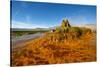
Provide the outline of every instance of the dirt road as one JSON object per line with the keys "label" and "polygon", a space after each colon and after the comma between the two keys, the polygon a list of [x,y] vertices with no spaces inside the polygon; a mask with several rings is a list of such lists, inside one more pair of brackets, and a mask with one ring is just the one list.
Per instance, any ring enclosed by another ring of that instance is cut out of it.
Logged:
{"label": "dirt road", "polygon": [[35,33],[37,34],[24,35],[16,38],[12,38],[11,41],[12,48],[16,46],[20,46],[18,45],[22,46],[24,46],[19,44],[22,44],[30,40],[32,40],[36,38],[40,37],[44,35],[43,33]]}

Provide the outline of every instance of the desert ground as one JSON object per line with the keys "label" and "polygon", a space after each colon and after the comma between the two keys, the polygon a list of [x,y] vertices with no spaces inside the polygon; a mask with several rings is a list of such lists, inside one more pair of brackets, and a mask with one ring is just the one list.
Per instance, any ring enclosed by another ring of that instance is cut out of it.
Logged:
{"label": "desert ground", "polygon": [[[29,35],[23,37],[22,35],[20,38],[21,40],[16,40],[16,38],[14,42],[14,39],[12,44],[13,46],[11,52],[12,50],[11,57],[11,65],[13,66],[17,66],[34,65],[38,65],[51,64],[55,64],[70,63],[87,62],[92,62],[96,61],[96,31],[92,31],[91,29],[78,27],[72,27],[67,23],[69,22],[65,20],[65,22],[64,20],[59,28],[57,28],[51,32],[51,31],[46,32],[42,34],[39,34],[37,37],[37,34],[33,34]],[[13,44],[15,43],[16,45]],[[20,41],[22,40],[22,42]]]}

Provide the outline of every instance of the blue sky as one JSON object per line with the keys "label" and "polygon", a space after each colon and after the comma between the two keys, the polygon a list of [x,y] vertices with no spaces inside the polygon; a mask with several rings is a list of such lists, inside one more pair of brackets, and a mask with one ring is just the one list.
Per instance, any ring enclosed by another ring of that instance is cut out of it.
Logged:
{"label": "blue sky", "polygon": [[69,21],[71,25],[86,24],[96,24],[96,6],[83,5],[79,5],[65,4],[45,3],[37,2],[33,2],[17,1],[12,1],[11,6],[12,4],[11,15],[12,27],[15,28],[46,28],[50,27],[59,26],[61,24],[62,20],[62,19],[67,18]]}

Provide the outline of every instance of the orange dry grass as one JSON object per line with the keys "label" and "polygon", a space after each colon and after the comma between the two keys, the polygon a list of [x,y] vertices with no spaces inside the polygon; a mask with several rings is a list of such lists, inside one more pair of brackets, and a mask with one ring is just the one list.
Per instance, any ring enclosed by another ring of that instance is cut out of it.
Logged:
{"label": "orange dry grass", "polygon": [[[81,62],[85,62],[96,61],[96,40],[95,33],[87,33],[83,35],[79,38],[66,38],[60,39],[59,36],[60,38],[59,34],[55,33],[51,34],[53,33],[47,33],[45,36],[38,38],[34,40],[28,41],[30,42],[24,43],[27,45],[22,48],[18,48],[14,49],[14,51],[12,53],[12,65],[15,66],[30,65],[46,64],[55,64],[60,63],[58,64],[63,63],[68,63]],[[65,34],[60,35],[62,36]]]}

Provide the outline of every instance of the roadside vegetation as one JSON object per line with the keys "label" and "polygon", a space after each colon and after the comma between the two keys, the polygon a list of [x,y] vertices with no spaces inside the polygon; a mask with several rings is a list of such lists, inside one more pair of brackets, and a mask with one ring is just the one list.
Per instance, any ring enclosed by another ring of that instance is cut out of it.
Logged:
{"label": "roadside vegetation", "polygon": [[32,34],[39,33],[44,33],[48,31],[49,30],[41,31],[43,30],[39,31],[11,31],[11,35],[15,37],[19,37],[19,36]]}

